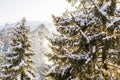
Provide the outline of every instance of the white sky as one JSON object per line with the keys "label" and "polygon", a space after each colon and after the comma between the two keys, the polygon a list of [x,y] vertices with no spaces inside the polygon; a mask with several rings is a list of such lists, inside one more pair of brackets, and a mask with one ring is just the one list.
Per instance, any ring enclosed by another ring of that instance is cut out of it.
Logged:
{"label": "white sky", "polygon": [[0,0],[0,24],[2,24],[2,25],[6,23],[12,23],[20,20],[24,17],[26,17],[27,21],[47,21],[52,22],[51,15],[52,14],[59,15],[63,12],[64,12],[67,7],[68,3],[64,0]]}

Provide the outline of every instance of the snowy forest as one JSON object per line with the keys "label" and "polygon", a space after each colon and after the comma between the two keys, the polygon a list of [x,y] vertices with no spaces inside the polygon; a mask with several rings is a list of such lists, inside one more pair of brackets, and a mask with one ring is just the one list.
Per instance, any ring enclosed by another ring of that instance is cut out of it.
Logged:
{"label": "snowy forest", "polygon": [[[43,33],[39,31],[39,34],[36,34],[36,32],[31,31],[31,26],[27,25],[27,21],[26,18],[24,18],[13,26],[12,24],[10,28],[8,28],[9,32],[8,33],[9,37],[7,36],[3,36],[8,38],[9,39],[5,45],[5,41],[1,35],[0,38],[0,80],[120,80],[120,1],[118,0],[66,0],[71,6],[74,10],[67,10],[62,13],[61,12],[61,16],[51,15],[54,24],[53,25],[55,28],[56,32],[50,32],[46,29],[44,24],[41,24],[39,28],[35,29],[38,30],[45,30],[42,32],[45,32],[44,38],[40,36],[41,42],[39,42],[35,39],[39,39],[35,36],[31,37],[30,35],[34,34],[37,35],[43,35]],[[44,42],[48,46],[50,51],[49,50],[48,52],[48,48],[42,48],[36,44],[41,44],[41,46]],[[44,55],[45,59],[44,60],[40,57],[38,57],[42,55]],[[36,66],[36,65],[40,64],[36,62],[41,62],[41,66]],[[32,47],[34,42],[34,41],[38,42]],[[1,30],[0,35],[5,33]],[[49,29],[52,27],[48,25]],[[33,57],[36,55],[37,59]],[[38,51],[35,51],[37,47]],[[36,53],[40,51],[40,54]]]}

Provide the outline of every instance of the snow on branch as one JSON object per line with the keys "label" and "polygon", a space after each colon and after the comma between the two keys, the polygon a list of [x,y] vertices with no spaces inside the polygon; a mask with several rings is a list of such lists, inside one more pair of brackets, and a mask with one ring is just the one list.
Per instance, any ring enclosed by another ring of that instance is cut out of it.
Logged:
{"label": "snow on branch", "polygon": [[19,58],[19,55],[15,55],[17,56],[9,57],[4,57],[8,60],[15,60]]}
{"label": "snow on branch", "polygon": [[27,65],[24,60],[22,60],[19,65],[16,66],[12,68],[12,69],[16,71],[17,70],[21,69],[23,66]]}
{"label": "snow on branch", "polygon": [[13,47],[15,48],[19,48],[18,49],[22,48],[22,43],[19,42],[17,46]]}
{"label": "snow on branch", "polygon": [[11,64],[4,64],[0,66],[1,68],[5,68],[3,67],[7,68],[11,66]]}
{"label": "snow on branch", "polygon": [[[71,68],[71,65],[68,65],[62,68],[62,76],[65,75],[65,72],[69,71],[67,70]],[[72,71],[73,70],[70,70],[70,74]]]}
{"label": "snow on branch", "polygon": [[89,43],[93,40],[98,38],[99,37],[103,38],[100,36],[105,35],[105,32],[103,32],[96,34],[88,36],[81,30],[80,31],[81,33],[86,40],[88,44]]}
{"label": "snow on branch", "polygon": [[53,66],[52,66],[47,73],[48,74],[55,72],[56,68],[60,65],[57,64]]}
{"label": "snow on branch", "polygon": [[87,37],[87,36],[81,29],[80,31],[83,36],[87,41],[88,44],[90,41],[89,37]]}
{"label": "snow on branch", "polygon": [[112,19],[111,19],[110,23],[109,23],[106,25],[107,27],[108,28],[114,25],[114,23],[118,22],[119,21],[120,23],[120,17],[116,17]]}
{"label": "snow on branch", "polygon": [[76,55],[74,54],[69,53],[69,54],[59,56],[62,58],[67,58],[74,61],[79,61],[84,60],[86,64],[87,63],[92,59],[89,57],[89,53]]}
{"label": "snow on branch", "polygon": [[109,40],[114,36],[107,36],[102,39],[103,40]]}
{"label": "snow on branch", "polygon": [[109,6],[111,6],[111,1],[110,1],[106,3],[98,10],[105,16],[107,16],[107,12],[106,11]]}
{"label": "snow on branch", "polygon": [[25,70],[25,75],[26,75],[31,79],[29,80],[34,80],[35,79],[34,76],[35,75],[33,75],[27,70]]}

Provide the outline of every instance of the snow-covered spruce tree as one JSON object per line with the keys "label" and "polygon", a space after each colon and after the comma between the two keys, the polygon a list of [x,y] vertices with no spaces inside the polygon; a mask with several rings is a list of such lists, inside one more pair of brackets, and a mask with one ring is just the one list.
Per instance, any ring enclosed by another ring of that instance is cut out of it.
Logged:
{"label": "snow-covered spruce tree", "polygon": [[119,80],[120,78],[120,12],[117,8],[116,3],[117,5],[117,0],[67,0],[68,2],[72,4],[72,6],[76,8],[76,10],[75,11],[65,12],[63,16],[59,17],[55,17],[53,14],[53,20],[55,24],[57,27],[58,33],[59,31],[61,35],[54,37],[54,39],[50,39],[51,44],[52,44],[51,48],[53,52],[53,56],[50,58],[54,63],[54,64],[49,70],[46,74],[46,78],[49,80],[99,80]]}
{"label": "snow-covered spruce tree", "polygon": [[26,21],[24,17],[21,21],[22,22],[18,24],[17,27],[16,26],[13,32],[13,36],[11,41],[11,45],[10,48],[6,54],[6,62],[3,66],[2,64],[2,71],[3,75],[2,76],[2,80],[36,80],[35,76],[34,67],[34,63],[32,59],[32,57],[34,54],[34,52],[31,47],[31,43],[30,36],[29,37],[30,30],[29,26],[27,26],[25,25]]}

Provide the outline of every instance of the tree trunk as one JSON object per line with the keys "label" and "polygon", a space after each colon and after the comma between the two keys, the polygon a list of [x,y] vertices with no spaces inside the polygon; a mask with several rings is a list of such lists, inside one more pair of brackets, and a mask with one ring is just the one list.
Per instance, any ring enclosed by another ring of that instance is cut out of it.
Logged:
{"label": "tree trunk", "polygon": [[21,74],[21,80],[24,80],[23,75],[24,77],[23,71]]}

